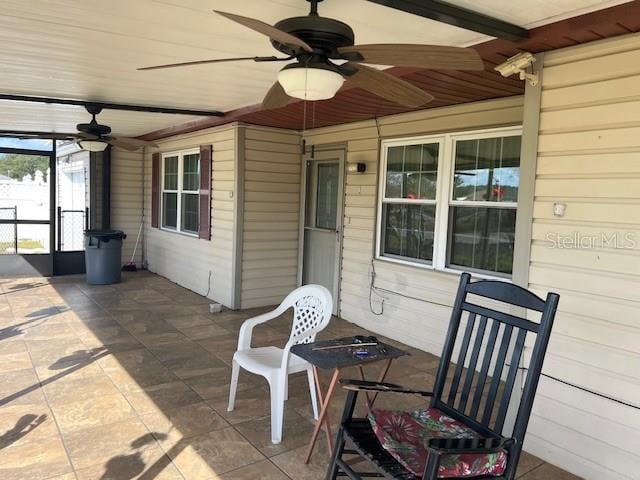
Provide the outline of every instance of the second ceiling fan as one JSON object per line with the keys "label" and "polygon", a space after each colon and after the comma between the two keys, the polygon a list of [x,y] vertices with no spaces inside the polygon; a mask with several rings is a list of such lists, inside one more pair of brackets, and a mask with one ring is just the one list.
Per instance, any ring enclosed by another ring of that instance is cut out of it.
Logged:
{"label": "second ceiling fan", "polygon": [[220,15],[267,36],[276,49],[287,56],[282,58],[273,56],[218,59],[193,61],[140,68],[137,70],[151,70],[214,63],[249,60],[257,62],[295,61],[284,66],[278,74],[278,80],[269,90],[263,101],[263,108],[270,109],[282,107],[294,98],[313,101],[332,98],[346,81],[357,87],[404,106],[417,108],[431,101],[434,97],[411,83],[362,63],[430,69],[468,70],[484,70],[484,64],[476,51],[470,48],[416,44],[379,44],[355,45],[355,36],[351,27],[343,22],[318,15],[317,5],[321,0],[308,0],[311,5],[310,13],[306,16],[288,18],[280,21],[273,26],[259,20],[224,12],[215,11]]}

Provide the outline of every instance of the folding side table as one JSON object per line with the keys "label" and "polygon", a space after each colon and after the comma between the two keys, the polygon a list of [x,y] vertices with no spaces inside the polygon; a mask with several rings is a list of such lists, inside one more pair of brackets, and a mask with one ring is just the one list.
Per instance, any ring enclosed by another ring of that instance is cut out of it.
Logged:
{"label": "folding side table", "polygon": [[[330,340],[318,341],[306,344],[299,344],[292,347],[290,351],[310,363],[313,367],[314,376],[321,409],[311,438],[305,463],[309,462],[321,428],[325,429],[330,455],[333,448],[333,441],[328,414],[328,409],[343,369],[347,367],[357,366],[360,372],[361,379],[365,381],[364,365],[382,361],[386,362],[377,381],[383,382],[394,359],[409,354],[403,350],[378,341],[376,345],[360,346],[348,346],[356,343],[353,336]],[[333,369],[333,374],[327,390],[323,395],[319,377],[319,369],[328,370]],[[367,405],[372,408],[376,395],[367,393]],[[361,355],[356,355],[357,351],[365,351],[368,353]],[[337,347],[328,349],[318,349],[324,347]]]}

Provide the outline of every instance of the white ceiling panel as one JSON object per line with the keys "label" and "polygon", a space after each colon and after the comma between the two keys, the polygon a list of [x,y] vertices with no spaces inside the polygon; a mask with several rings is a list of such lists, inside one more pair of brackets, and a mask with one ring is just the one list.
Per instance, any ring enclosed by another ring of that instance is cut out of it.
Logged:
{"label": "white ceiling panel", "polygon": [[[308,3],[303,0],[75,0],[3,0],[0,12],[0,93],[59,97],[187,108],[229,110],[258,103],[273,82],[282,64],[245,62],[186,67],[181,69],[139,72],[135,68],[155,64],[238,56],[271,55],[275,53],[267,38],[211,12],[216,9],[258,18],[269,23],[308,12]],[[326,0],[319,5],[321,15],[336,18],[350,24],[355,31],[357,43],[430,43],[462,46],[484,41],[488,37],[361,0]],[[449,2],[529,27],[625,2],[620,0],[482,0],[452,0]],[[67,130],[81,119],[76,107],[20,105],[0,101],[0,128],[45,129]],[[111,125],[117,133],[132,135],[183,122],[187,118],[170,115],[117,112],[104,112],[99,119]]]}

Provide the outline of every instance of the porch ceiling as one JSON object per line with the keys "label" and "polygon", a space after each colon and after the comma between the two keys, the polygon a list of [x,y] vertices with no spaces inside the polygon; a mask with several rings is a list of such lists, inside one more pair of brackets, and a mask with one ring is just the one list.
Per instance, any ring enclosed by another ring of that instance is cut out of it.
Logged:
{"label": "porch ceiling", "polygon": [[[212,13],[212,9],[231,10],[235,13],[257,17],[272,23],[286,17],[307,14],[308,4],[302,0],[248,0],[232,3],[222,0],[143,0],[83,1],[9,0],[3,2],[0,61],[2,68],[0,87],[2,93],[70,98],[184,108],[203,108],[227,111],[229,115],[221,122],[236,120],[290,128],[302,128],[302,105],[298,103],[267,113],[256,107],[275,78],[281,64],[229,63],[163,71],[137,72],[137,66],[229,56],[271,55],[274,51],[266,39]],[[321,5],[321,14],[348,22],[355,30],[358,43],[430,43],[462,46],[477,45],[490,68],[516,50],[512,44],[361,0],[327,1]],[[431,106],[437,106],[517,94],[523,89],[520,82],[502,79],[491,73],[428,72],[394,68],[395,73],[434,93],[438,99]],[[525,9],[519,3],[501,0],[451,0],[454,4],[473,9],[528,28],[533,28],[600,9],[626,3],[622,0],[529,0]],[[76,123],[86,120],[87,114],[79,107],[26,104],[0,100],[0,125],[2,129],[74,131]],[[407,110],[356,89],[340,92],[336,99],[316,103],[315,126],[352,121]],[[220,120],[181,116],[124,112],[105,112],[100,119],[112,126],[115,134],[136,136],[152,131],[171,132],[170,126],[188,122],[191,129],[217,124]],[[556,30],[551,39],[538,39],[538,43],[525,42],[526,48],[539,51],[640,29],[622,15],[616,29],[610,20],[604,30],[595,29],[590,35],[580,27],[577,37]]]}

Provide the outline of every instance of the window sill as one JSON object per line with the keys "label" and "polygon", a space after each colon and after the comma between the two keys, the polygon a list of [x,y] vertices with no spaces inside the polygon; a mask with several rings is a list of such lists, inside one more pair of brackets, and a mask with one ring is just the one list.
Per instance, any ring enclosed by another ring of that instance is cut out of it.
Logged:
{"label": "window sill", "polygon": [[186,237],[199,239],[199,235],[196,233],[191,233],[177,230],[165,227],[160,227],[160,230],[164,232],[180,235]]}
{"label": "window sill", "polygon": [[447,267],[443,268],[437,268],[431,264],[426,264],[382,256],[376,256],[374,261],[389,263],[404,266],[421,270],[443,273],[443,274],[460,276],[462,273],[467,272],[471,274],[473,279],[492,280],[504,281],[512,284],[512,278],[474,271],[473,269],[469,269],[459,268],[461,269]]}

